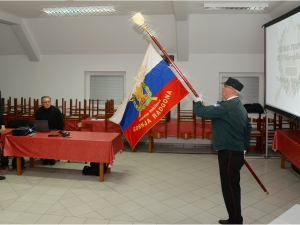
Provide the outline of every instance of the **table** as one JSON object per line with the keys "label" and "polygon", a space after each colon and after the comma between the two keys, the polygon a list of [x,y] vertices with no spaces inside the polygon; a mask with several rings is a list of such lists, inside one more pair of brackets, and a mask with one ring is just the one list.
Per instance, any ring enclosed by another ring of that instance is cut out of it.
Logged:
{"label": "table", "polygon": [[299,169],[300,169],[300,130],[276,130],[275,133],[273,142],[272,147],[272,149],[276,151],[276,150],[280,151],[281,155],[281,168],[284,168],[285,164],[285,158],[286,158],[295,166]]}
{"label": "table", "polygon": [[3,143],[4,146],[5,136],[10,134],[13,129],[14,128],[6,128],[4,132],[1,133],[0,138],[0,142],[4,142]]}
{"label": "table", "polygon": [[112,165],[115,158],[115,154],[124,148],[121,134],[117,133],[87,132],[79,131],[70,131],[71,137],[48,137],[49,134],[57,134],[57,132],[42,133],[38,133],[33,136],[17,136],[5,135],[4,154],[6,156],[17,156],[17,174],[22,175],[21,166],[21,157],[30,157],[30,167],[33,167],[33,158],[44,158],[68,160],[86,162],[99,162],[100,178],[99,177],[100,182],[104,181],[104,163],[108,163]]}

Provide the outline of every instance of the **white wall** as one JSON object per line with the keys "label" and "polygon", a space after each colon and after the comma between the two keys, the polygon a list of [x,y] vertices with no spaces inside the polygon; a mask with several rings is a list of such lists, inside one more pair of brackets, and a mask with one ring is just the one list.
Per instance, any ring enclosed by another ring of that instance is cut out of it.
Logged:
{"label": "white wall", "polygon": [[141,62],[141,56],[135,55],[100,55],[68,55],[60,56],[55,56],[42,56],[41,61],[39,62],[29,62],[26,56],[0,56],[0,72],[1,82],[0,86],[3,97],[26,97],[39,98],[44,95],[49,95],[54,99],[63,97],[67,99],[71,98],[80,100],[84,99],[84,71],[126,71],[127,75],[127,86],[136,73]]}
{"label": "white wall", "polygon": [[[223,72],[260,73],[264,73],[263,34],[263,30],[260,26],[272,19],[267,15],[250,15],[224,16],[216,15],[218,19],[211,15],[194,16],[189,17],[190,25],[190,52],[193,53],[193,47],[199,43],[205,47],[204,53],[198,54],[190,54],[188,61],[177,62],[175,53],[175,62],[187,78],[197,92],[203,94],[204,100],[207,104],[215,103],[219,99],[219,74]],[[60,53],[56,55],[42,55],[40,62],[30,62],[26,55],[18,55],[0,56],[0,88],[3,98],[13,97],[26,97],[39,98],[44,95],[49,95],[54,99],[84,99],[84,71],[126,71],[126,90],[128,91],[131,87],[133,79],[136,75],[143,58],[144,54],[80,54],[64,55]],[[43,27],[42,21],[28,20],[27,24],[31,32]],[[235,42],[246,29],[249,35],[251,32],[251,37],[244,35],[239,39],[239,46],[245,46],[242,50],[243,54],[231,43],[229,47],[225,43],[231,42]],[[184,109],[191,109],[192,95],[185,98],[182,104]],[[157,16],[153,21],[162,23],[165,21],[170,24],[173,19],[161,20],[162,16]],[[209,45],[215,44],[219,46],[209,53]],[[144,40],[143,52],[145,52],[147,47],[147,41]],[[159,33],[168,33],[168,29],[163,28]],[[132,40],[124,38],[124,44],[128,43]],[[158,36],[158,39],[169,35],[171,34]],[[177,113],[173,109],[172,118]],[[41,44],[42,38],[35,43]],[[45,19],[45,26],[50,22]],[[253,37],[258,37],[258,40],[253,41]],[[32,37],[37,40],[36,33]],[[207,37],[211,31],[213,35]],[[80,34],[84,42],[84,35]],[[41,49],[45,49],[45,47],[37,46]],[[232,53],[227,52],[232,48]],[[39,27],[33,27],[38,23]],[[227,32],[226,27],[231,28]],[[261,52],[254,55],[253,52]],[[212,21],[211,26],[207,25]],[[220,45],[219,41],[225,44]],[[253,51],[246,51],[253,48]],[[254,22],[248,20],[252,18]],[[160,25],[159,27],[169,27]],[[207,34],[205,30],[209,31]],[[202,48],[197,47],[198,50]]]}
{"label": "white wall", "polygon": [[[59,98],[84,100],[84,71],[126,71],[126,88],[127,92],[131,88],[133,79],[136,75],[144,55],[58,55],[54,56],[42,56],[41,62],[30,62],[26,56],[0,56],[0,74],[1,80],[0,85],[0,89],[4,98],[10,97],[26,97],[39,98],[44,95],[49,95],[54,99]],[[197,92],[203,94],[205,102],[209,104],[215,103],[219,98],[219,72],[263,72],[264,66],[263,59],[263,55],[205,54],[207,55],[190,55],[190,60],[187,62],[175,62]],[[193,99],[191,94],[184,102],[183,106],[189,107],[188,103]]]}

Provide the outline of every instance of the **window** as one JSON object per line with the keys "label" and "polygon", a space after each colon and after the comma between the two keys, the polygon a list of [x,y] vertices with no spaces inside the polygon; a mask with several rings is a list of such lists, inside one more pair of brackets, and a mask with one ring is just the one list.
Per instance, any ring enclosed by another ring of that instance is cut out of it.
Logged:
{"label": "window", "polygon": [[114,101],[115,106],[119,106],[123,100],[124,98],[124,89],[125,72],[113,72],[111,71],[107,72],[103,72],[99,71],[97,72],[85,72],[86,79],[85,80],[86,85],[85,97],[91,99],[97,99],[104,100],[113,99]]}
{"label": "window", "polygon": [[[242,103],[245,104],[255,103],[259,103],[264,106],[264,98],[263,93],[264,95],[263,86],[263,78],[264,78],[263,74],[259,73],[220,73],[220,82],[224,82],[230,77],[237,79],[244,85],[244,87],[240,94],[240,98]],[[221,91],[220,90],[220,94],[221,98],[219,99],[222,99]],[[221,83],[220,86],[222,86]]]}

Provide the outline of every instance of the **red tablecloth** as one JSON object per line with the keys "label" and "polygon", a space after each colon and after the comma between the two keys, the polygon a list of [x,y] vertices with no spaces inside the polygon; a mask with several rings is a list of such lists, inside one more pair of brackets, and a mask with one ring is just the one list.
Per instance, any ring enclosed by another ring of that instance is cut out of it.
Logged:
{"label": "red tablecloth", "polygon": [[65,119],[65,130],[68,131],[72,131],[74,130],[75,122],[79,122],[81,120],[77,119]]}
{"label": "red tablecloth", "polygon": [[285,157],[294,165],[299,169],[300,169],[300,130],[276,130],[272,146],[272,149],[276,151],[277,150],[281,152],[281,154]]}
{"label": "red tablecloth", "polygon": [[[112,165],[113,161],[115,158],[115,154],[124,148],[123,142],[120,134],[116,133],[108,133],[75,131],[71,131],[71,137],[48,137],[48,133],[39,133],[31,137],[29,136],[18,136],[6,135],[5,139],[4,152],[4,156],[18,156],[38,158],[45,158],[69,160],[75,161],[92,162],[108,163]],[[58,132],[51,132],[51,134],[56,133]]]}

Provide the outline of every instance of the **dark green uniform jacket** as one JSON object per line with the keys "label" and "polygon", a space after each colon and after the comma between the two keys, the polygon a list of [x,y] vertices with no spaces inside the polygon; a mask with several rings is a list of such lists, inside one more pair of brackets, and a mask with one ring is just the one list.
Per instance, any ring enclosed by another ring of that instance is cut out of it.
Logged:
{"label": "dark green uniform jacket", "polygon": [[203,106],[201,102],[196,102],[194,106],[194,111],[197,117],[210,118],[212,121],[212,138],[213,146],[215,150],[224,150],[224,149],[236,151],[242,151],[247,149],[249,145],[250,141],[250,137],[252,129],[251,125],[248,121],[248,115],[238,96],[229,100],[220,102],[219,104],[208,106]]}

